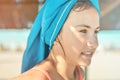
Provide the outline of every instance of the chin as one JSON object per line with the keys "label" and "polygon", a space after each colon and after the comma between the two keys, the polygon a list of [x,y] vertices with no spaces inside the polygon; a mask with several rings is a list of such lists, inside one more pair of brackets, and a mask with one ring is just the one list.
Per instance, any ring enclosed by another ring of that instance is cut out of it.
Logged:
{"label": "chin", "polygon": [[92,63],[88,63],[86,64],[82,65],[85,67],[86,67],[90,65]]}
{"label": "chin", "polygon": [[91,63],[91,61],[86,61],[79,64],[80,65],[84,67],[86,67],[90,65]]}

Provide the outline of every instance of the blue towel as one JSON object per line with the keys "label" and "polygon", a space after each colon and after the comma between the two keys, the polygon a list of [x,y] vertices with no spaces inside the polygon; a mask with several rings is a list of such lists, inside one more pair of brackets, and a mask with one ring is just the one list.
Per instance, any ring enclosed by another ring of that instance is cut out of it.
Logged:
{"label": "blue towel", "polygon": [[[48,56],[54,42],[54,41],[59,33],[65,21],[68,16],[70,11],[77,1],[78,0],[46,0],[44,4],[38,14],[36,18],[32,28],[30,34],[28,38],[28,41],[26,49],[23,56],[22,67],[22,72],[24,72],[28,70],[38,63],[42,61]],[[97,9],[98,13],[100,12],[99,9],[98,0],[91,0],[91,2],[95,7]]]}

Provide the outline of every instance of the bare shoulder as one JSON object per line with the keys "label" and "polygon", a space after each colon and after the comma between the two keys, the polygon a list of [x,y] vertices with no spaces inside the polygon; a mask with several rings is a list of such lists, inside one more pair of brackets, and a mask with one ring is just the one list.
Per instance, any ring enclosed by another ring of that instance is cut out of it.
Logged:
{"label": "bare shoulder", "polygon": [[48,80],[46,76],[41,72],[36,70],[30,70],[26,72],[22,74],[21,74],[16,77],[11,78],[10,80]]}
{"label": "bare shoulder", "polygon": [[[48,80],[48,76],[50,75],[46,76],[46,72],[50,70],[51,69],[51,65],[53,65],[47,60],[43,62],[36,65],[31,69],[22,74],[18,75],[18,76],[11,79],[9,80]],[[44,71],[45,71],[45,72],[44,73]]]}

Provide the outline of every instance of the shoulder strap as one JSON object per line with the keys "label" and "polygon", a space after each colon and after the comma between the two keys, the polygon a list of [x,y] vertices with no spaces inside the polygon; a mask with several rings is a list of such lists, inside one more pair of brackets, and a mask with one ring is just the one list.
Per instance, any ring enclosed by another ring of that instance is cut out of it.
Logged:
{"label": "shoulder strap", "polygon": [[33,70],[37,70],[43,73],[48,79],[48,80],[52,80],[47,71],[43,70],[44,69],[39,69],[33,68]]}
{"label": "shoulder strap", "polygon": [[83,75],[81,70],[79,66],[77,67],[79,78],[79,80],[83,80]]}

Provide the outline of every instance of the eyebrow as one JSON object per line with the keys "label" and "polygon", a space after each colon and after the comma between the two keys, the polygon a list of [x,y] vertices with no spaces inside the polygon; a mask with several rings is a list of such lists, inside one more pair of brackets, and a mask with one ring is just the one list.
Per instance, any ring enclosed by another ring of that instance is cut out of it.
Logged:
{"label": "eyebrow", "polygon": [[82,25],[76,25],[76,27],[83,27],[90,28],[90,26],[85,24],[80,24]]}
{"label": "eyebrow", "polygon": [[[76,27],[81,27],[92,28],[90,26],[85,24],[80,24],[82,25],[76,25]],[[97,29],[100,29],[100,26],[98,26]]]}

